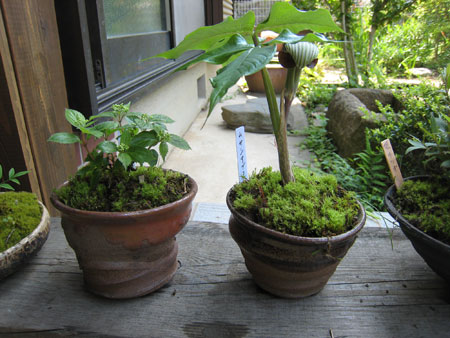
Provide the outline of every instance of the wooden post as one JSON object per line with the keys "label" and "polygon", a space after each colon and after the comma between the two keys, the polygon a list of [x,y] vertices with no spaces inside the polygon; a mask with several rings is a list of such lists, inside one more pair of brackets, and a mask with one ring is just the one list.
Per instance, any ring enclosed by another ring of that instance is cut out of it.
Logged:
{"label": "wooden post", "polygon": [[391,144],[389,139],[387,139],[381,142],[381,143],[385,156],[387,162],[392,176],[394,180],[394,184],[398,190],[403,183],[403,178],[399,167]]}
{"label": "wooden post", "polygon": [[54,4],[54,0],[41,0],[37,1],[29,0],[18,1],[10,0],[0,0],[2,20],[0,32],[2,42],[0,45],[3,64],[6,75],[6,83],[10,93],[12,111],[5,112],[14,116],[27,169],[32,171],[30,178],[31,187],[34,192],[40,194],[44,203],[52,214],[56,214],[50,203],[49,198],[52,190],[69,176],[75,172],[78,155],[75,147],[69,147],[47,142],[48,137],[56,131],[71,131],[69,124],[65,121],[64,110],[68,105]]}

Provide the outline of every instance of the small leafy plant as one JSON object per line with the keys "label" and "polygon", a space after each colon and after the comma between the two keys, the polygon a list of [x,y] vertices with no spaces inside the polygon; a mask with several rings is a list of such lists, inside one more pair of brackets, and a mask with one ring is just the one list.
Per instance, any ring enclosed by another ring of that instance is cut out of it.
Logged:
{"label": "small leafy plant", "polygon": [[29,172],[27,171],[21,171],[16,173],[14,168],[12,168],[8,171],[8,175],[4,177],[3,176],[4,173],[2,165],[0,165],[0,192],[3,188],[3,190],[11,190],[11,191],[15,190],[13,186],[9,183],[14,183],[20,185],[18,178],[27,174]]}
{"label": "small leafy plant", "polygon": [[[119,164],[126,170],[130,170],[131,164],[136,163],[142,164],[147,163],[151,166],[156,166],[159,157],[158,152],[153,148],[159,145],[159,153],[164,161],[168,151],[168,144],[187,150],[190,148],[187,142],[179,136],[169,133],[165,124],[175,122],[170,118],[164,115],[130,112],[130,103],[126,104],[117,104],[112,106],[112,111],[94,115],[87,119],[78,111],[66,109],[65,114],[66,119],[70,124],[81,132],[81,137],[76,134],[63,132],[54,134],[47,140],[54,142],[65,144],[79,143],[87,153],[86,160],[87,164],[78,174],[100,170],[110,170]],[[93,149],[89,149],[89,141],[92,138],[100,141]],[[103,122],[95,123],[102,118],[110,118],[111,120]]]}
{"label": "small leafy plant", "polygon": [[[68,185],[56,191],[57,195],[65,204],[78,209],[102,211],[129,211],[153,208],[177,200],[186,192],[186,177],[178,173],[164,171],[157,166],[159,155],[164,160],[168,152],[168,144],[187,150],[191,148],[183,138],[168,132],[166,124],[175,122],[165,115],[130,112],[130,103],[112,105],[112,111],[99,114],[86,119],[80,112],[66,108],[65,114],[67,121],[80,132],[79,134],[62,132],[54,134],[47,140],[54,142],[65,144],[79,143],[86,153],[85,165],[78,170],[75,177],[71,178]],[[105,118],[110,120],[100,121]]]}

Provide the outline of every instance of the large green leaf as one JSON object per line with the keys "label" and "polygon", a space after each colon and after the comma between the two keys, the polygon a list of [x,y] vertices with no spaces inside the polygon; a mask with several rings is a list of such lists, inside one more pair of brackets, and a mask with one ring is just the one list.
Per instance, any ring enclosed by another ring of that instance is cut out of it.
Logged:
{"label": "large green leaf", "polygon": [[141,164],[145,163],[149,163],[152,166],[156,165],[158,158],[158,153],[153,149],[149,150],[145,148],[141,147],[131,147],[127,152],[128,155],[130,155],[134,162],[137,162]]}
{"label": "large green leaf", "polygon": [[244,52],[236,59],[225,67],[221,69],[217,72],[217,76],[210,80],[214,89],[213,90],[210,97],[210,105],[208,115],[210,115],[214,107],[226,93],[228,89],[232,86],[243,76],[252,74],[262,69],[267,64],[268,64],[273,57],[276,51],[276,45],[271,46],[261,47],[255,47]]}
{"label": "large green leaf", "polygon": [[201,55],[194,60],[190,62],[178,69],[178,70],[182,70],[186,69],[193,64],[197,63],[202,61],[214,64],[222,64],[226,62],[230,57],[245,50],[251,49],[255,45],[248,44],[246,40],[243,36],[239,34],[235,34],[223,45],[217,48],[212,49]]}
{"label": "large green leaf", "polygon": [[88,121],[84,116],[84,115],[79,112],[75,110],[69,109],[65,109],[65,115],[66,119],[70,124],[76,128],[80,129],[85,127]]}
{"label": "large green leaf", "polygon": [[97,147],[99,149],[104,153],[108,153],[107,154],[111,153],[115,153],[118,149],[117,150],[117,146],[114,142],[108,141],[104,141],[100,143],[99,143]]}
{"label": "large green leaf", "polygon": [[281,33],[274,39],[264,43],[264,45],[271,45],[275,43],[287,43],[291,44],[296,43],[301,41],[304,42],[332,42],[323,35],[321,34],[317,34],[309,33],[305,35],[297,35],[293,33],[288,29],[283,29]]}
{"label": "large green leaf", "polygon": [[335,24],[329,12],[325,9],[319,9],[312,11],[303,12],[298,10],[287,2],[277,2],[273,4],[269,17],[263,22],[256,27],[256,32],[258,33],[264,30],[270,30],[279,33],[284,29],[288,29],[294,33],[306,30],[311,30],[318,33],[322,33],[338,31],[342,32],[341,28]]}
{"label": "large green leaf", "polygon": [[185,52],[191,50],[207,50],[214,46],[218,42],[225,40],[235,34],[240,34],[246,37],[252,36],[255,20],[255,14],[250,11],[240,18],[235,20],[231,17],[229,17],[224,21],[218,24],[211,26],[207,26],[201,27],[186,36],[182,42],[177,47],[153,57],[160,57],[168,59],[175,59],[182,55]]}
{"label": "large green leaf", "polygon": [[168,150],[168,144],[165,142],[161,142],[159,146],[159,152],[163,160],[164,161],[168,152],[169,148]]}
{"label": "large green leaf", "polygon": [[118,160],[121,162],[125,169],[127,169],[129,165],[133,162],[132,158],[129,154],[125,153],[120,153],[118,156]]}
{"label": "large green leaf", "polygon": [[147,147],[151,147],[157,144],[159,141],[157,134],[155,131],[144,131],[140,133],[133,137],[129,143],[130,147],[143,147],[141,148]]}
{"label": "large green leaf", "polygon": [[168,143],[172,144],[174,146],[184,150],[189,150],[191,149],[188,143],[183,138],[179,136],[174,134],[170,134],[170,139],[169,137]]}
{"label": "large green leaf", "polygon": [[80,140],[78,136],[73,134],[64,132],[59,132],[61,133],[56,133],[52,135],[48,138],[48,141],[64,144],[70,144],[80,142]]}

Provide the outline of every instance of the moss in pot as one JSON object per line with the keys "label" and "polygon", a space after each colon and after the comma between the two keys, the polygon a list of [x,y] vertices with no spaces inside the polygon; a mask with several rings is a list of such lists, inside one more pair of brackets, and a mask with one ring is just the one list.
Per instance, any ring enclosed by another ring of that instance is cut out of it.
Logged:
{"label": "moss in pot", "polygon": [[0,279],[4,278],[17,270],[22,266],[34,255],[39,251],[47,239],[50,228],[49,229],[50,218],[48,212],[43,204],[39,202],[36,195],[30,192],[15,192],[12,183],[20,184],[17,178],[26,174],[26,171],[16,172],[12,167],[9,171],[7,177],[3,178],[3,168],[0,164],[0,273]]}

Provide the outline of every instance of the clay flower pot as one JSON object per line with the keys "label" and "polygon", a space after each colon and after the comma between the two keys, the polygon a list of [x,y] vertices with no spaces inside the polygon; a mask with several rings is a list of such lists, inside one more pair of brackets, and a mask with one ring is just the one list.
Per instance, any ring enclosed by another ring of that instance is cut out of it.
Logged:
{"label": "clay flower pot", "polygon": [[[287,69],[282,67],[280,64],[268,64],[266,67],[274,87],[275,93],[280,94],[284,88],[286,80],[287,74]],[[246,75],[245,77],[249,90],[249,91],[259,93],[265,93],[264,85],[261,71],[256,72],[250,75]]]}
{"label": "clay flower pot", "polygon": [[[399,222],[401,230],[411,242],[417,253],[423,258],[430,268],[449,283],[450,283],[450,246],[432,237],[413,225],[405,218],[403,216],[395,206],[393,202],[396,195],[396,188],[393,184],[387,191],[384,198],[384,203],[388,212],[395,220]],[[409,180],[419,178],[424,176],[407,177],[405,180]]]}
{"label": "clay flower pot", "polygon": [[232,237],[237,243],[245,259],[245,263],[255,282],[263,289],[277,296],[288,298],[297,298],[306,297],[317,293],[322,290],[342,259],[353,244],[359,232],[364,225],[366,217],[365,210],[359,202],[360,210],[358,219],[353,229],[343,234],[329,238],[323,237],[314,238],[289,235],[262,226],[245,217],[234,208],[230,196],[232,189],[227,193],[227,205],[231,212],[229,223],[229,229]]}
{"label": "clay flower pot", "polygon": [[175,236],[184,226],[189,219],[192,208],[192,202],[198,190],[196,182],[189,177],[190,192],[179,200],[163,206],[152,209],[130,212],[97,212],[74,209],[64,205],[54,193],[50,199],[54,205],[61,213],[61,222],[67,241],[76,253],[79,265],[83,271],[85,286],[91,292],[109,298],[131,298],[148,294],[160,288],[170,281],[176,272],[178,265],[177,259],[178,247]]}
{"label": "clay flower pot", "polygon": [[48,211],[42,203],[38,201],[42,208],[42,213],[41,220],[38,226],[34,229],[32,233],[25,237],[19,242],[13,246],[2,252],[0,252],[0,280],[13,273],[26,263],[29,259],[39,251],[47,239],[50,229],[50,217]]}

